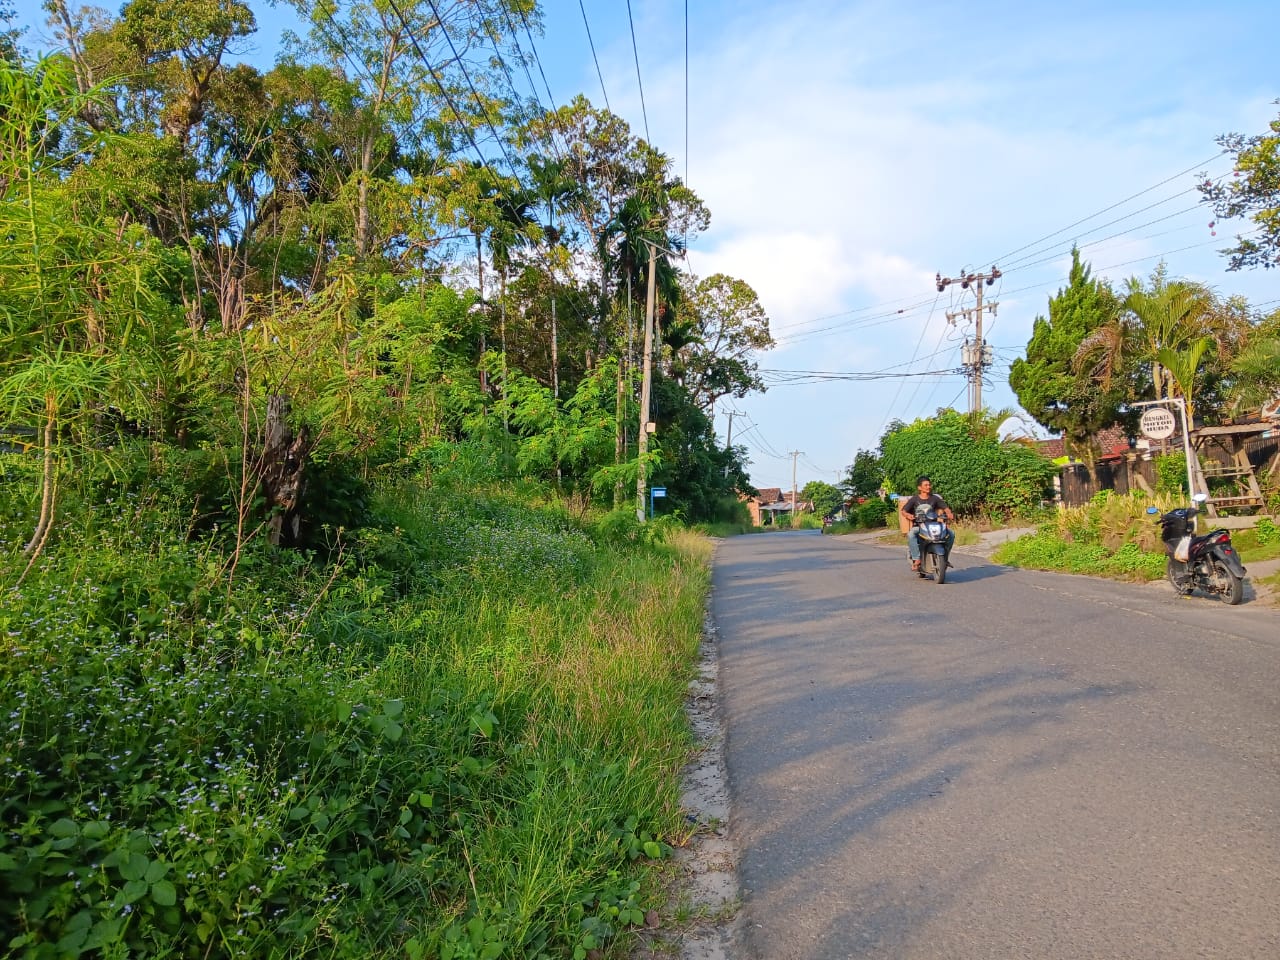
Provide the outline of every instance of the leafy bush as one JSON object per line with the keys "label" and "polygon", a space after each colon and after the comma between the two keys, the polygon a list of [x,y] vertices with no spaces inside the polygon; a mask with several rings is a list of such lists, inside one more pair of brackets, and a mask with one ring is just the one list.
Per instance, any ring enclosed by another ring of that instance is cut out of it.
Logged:
{"label": "leafy bush", "polygon": [[[565,514],[498,500],[438,491],[382,497],[374,506],[381,526],[352,531],[336,567],[312,567],[301,554],[244,547],[234,582],[216,541],[190,542],[180,520],[131,495],[100,507],[16,584],[17,564],[2,567],[0,778],[23,785],[0,800],[0,923],[13,956],[389,956],[564,955],[597,948],[643,917],[641,895],[628,862],[669,855],[665,841],[681,824],[674,774],[686,754],[680,707],[701,621],[706,572],[666,547],[638,544],[623,552],[599,547]],[[678,520],[646,525],[651,540],[674,535]]]}
{"label": "leafy bush", "polygon": [[1087,506],[1059,509],[1052,523],[1046,524],[1036,533],[1002,545],[993,555],[997,562],[1040,569],[1111,575],[1127,579],[1157,579],[1163,576],[1166,560],[1157,529],[1145,511],[1149,501],[1139,496],[1118,496],[1110,491],[1102,491]]}
{"label": "leafy bush", "polygon": [[1262,517],[1255,523],[1254,530],[1258,539],[1259,544],[1264,545],[1280,544],[1280,527],[1268,518]]}
{"label": "leafy bush", "polygon": [[1187,497],[1187,463],[1185,453],[1180,451],[1156,455],[1152,461],[1154,467],[1157,494],[1176,497]]}
{"label": "leafy bush", "polygon": [[947,411],[934,418],[919,420],[888,433],[881,442],[886,479],[894,491],[906,496],[916,490],[916,476],[930,475],[935,490],[958,512],[982,512],[1005,515],[1038,503],[1046,496],[1055,473],[1053,463],[1027,447],[1014,443],[1001,443],[996,436],[974,428],[969,417],[954,411]]}
{"label": "leafy bush", "polygon": [[873,498],[857,506],[854,516],[858,527],[873,528],[884,527],[895,512],[895,505],[891,502]]}

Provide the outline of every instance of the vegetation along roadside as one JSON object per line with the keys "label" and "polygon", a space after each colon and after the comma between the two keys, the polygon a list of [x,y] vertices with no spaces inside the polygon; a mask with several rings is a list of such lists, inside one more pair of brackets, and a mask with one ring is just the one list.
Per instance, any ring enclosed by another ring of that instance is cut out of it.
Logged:
{"label": "vegetation along roadside", "polygon": [[[378,526],[365,528],[325,566],[251,543],[233,580],[218,549],[187,537],[182,515],[130,495],[75,507],[82,523],[20,581],[21,562],[3,566],[0,776],[11,786],[0,805],[0,914],[8,956],[586,957],[644,921],[652,900],[644,865],[666,857],[687,831],[678,806],[678,772],[690,745],[682,706],[698,645],[708,581],[708,542],[667,522],[640,527],[625,511],[587,523],[508,493],[404,485],[373,499]],[[2,533],[9,559],[16,559],[22,533],[7,510]]]}
{"label": "vegetation along roadside", "polygon": [[[1149,581],[1164,578],[1166,555],[1158,537],[1158,530],[1144,511],[1154,503],[1162,512],[1185,502],[1175,496],[1117,496],[1107,491],[1083,507],[1061,508],[1035,533],[1001,545],[992,556],[996,562],[1030,568],[1099,575],[1125,580]],[[1246,565],[1280,557],[1280,531],[1270,519],[1263,516],[1252,529],[1233,531],[1232,539]]]}

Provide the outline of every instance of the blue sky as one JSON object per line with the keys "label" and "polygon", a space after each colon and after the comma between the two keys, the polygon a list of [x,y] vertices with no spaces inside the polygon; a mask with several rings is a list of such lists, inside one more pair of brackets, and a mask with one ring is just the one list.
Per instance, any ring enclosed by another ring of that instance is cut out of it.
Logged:
{"label": "blue sky", "polygon": [[[1171,273],[1208,282],[1221,292],[1280,306],[1280,271],[1226,272],[1218,250],[1248,224],[1217,223],[1215,238],[1193,188],[1198,174],[1231,175],[1213,140],[1224,132],[1260,133],[1280,110],[1273,44],[1280,31],[1280,5],[1271,0],[1223,2],[930,3],[689,0],[686,115],[685,0],[631,0],[644,112],[625,0],[585,0],[610,107],[643,136],[645,127],[711,209],[712,228],[692,243],[688,264],[700,277],[723,271],[748,281],[760,295],[779,346],[760,360],[768,370],[923,371],[957,368],[965,328],[948,325],[945,313],[966,305],[957,286],[938,297],[933,276],[1000,266],[1006,276],[987,292],[1000,306],[984,330],[997,355],[983,398],[992,408],[1017,405],[1006,381],[1009,362],[1024,350],[1035,317],[1065,280],[1073,240],[1098,274],[1116,279],[1147,274],[1164,258]],[[722,439],[734,409],[733,440],[748,445],[753,483],[790,487],[794,450],[799,450],[797,479],[835,481],[859,448],[873,448],[889,419],[909,420],[967,400],[965,379],[951,376],[782,385],[720,407],[716,423]],[[604,103],[578,0],[550,0],[538,50],[557,104],[579,92]],[[269,60],[285,17],[259,2],[258,57]]]}

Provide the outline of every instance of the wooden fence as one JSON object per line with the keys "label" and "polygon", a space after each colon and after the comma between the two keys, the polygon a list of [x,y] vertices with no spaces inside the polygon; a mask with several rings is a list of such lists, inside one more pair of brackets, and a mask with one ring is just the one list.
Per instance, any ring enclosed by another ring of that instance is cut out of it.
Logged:
{"label": "wooden fence", "polygon": [[1095,477],[1091,478],[1084,464],[1074,463],[1063,466],[1060,474],[1061,502],[1067,506],[1078,506],[1088,503],[1092,497],[1102,490],[1112,490],[1119,494],[1126,494],[1132,491],[1152,491],[1155,487],[1154,465],[1149,461],[1136,458],[1130,460],[1099,462],[1095,468]]}
{"label": "wooden fence", "polygon": [[[1152,491],[1155,487],[1154,465],[1151,461],[1132,456],[1123,460],[1102,462],[1096,465],[1096,478],[1090,478],[1087,468],[1081,463],[1065,464],[1060,471],[1060,501],[1067,506],[1081,506],[1102,490],[1112,490],[1119,494],[1125,494],[1131,491]],[[1252,438],[1243,446],[1259,480],[1265,485],[1268,479],[1280,478],[1280,436]],[[1202,462],[1207,466],[1213,462],[1228,466],[1232,461],[1230,454],[1216,445],[1207,445],[1201,454]]]}

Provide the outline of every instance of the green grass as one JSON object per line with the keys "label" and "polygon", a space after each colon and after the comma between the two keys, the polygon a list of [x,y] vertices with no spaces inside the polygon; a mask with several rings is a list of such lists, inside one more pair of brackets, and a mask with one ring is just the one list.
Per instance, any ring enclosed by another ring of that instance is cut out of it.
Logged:
{"label": "green grass", "polygon": [[1244,563],[1259,562],[1280,558],[1280,528],[1268,518],[1260,518],[1254,528],[1232,532],[1232,539]]}
{"label": "green grass", "polygon": [[[1146,502],[1143,498],[1111,497],[1089,506],[1064,510],[1036,533],[1002,545],[992,554],[995,562],[1032,568],[1090,574],[1128,580],[1155,580],[1164,576],[1166,556],[1145,513]],[[1280,529],[1263,517],[1254,528],[1232,532],[1232,540],[1246,565],[1280,557]]]}
{"label": "green grass", "polygon": [[1148,581],[1164,577],[1166,555],[1144,550],[1135,543],[1126,543],[1113,550],[1097,542],[1065,541],[1051,528],[1001,544],[992,555],[995,562],[1013,566],[1106,576],[1116,579]]}
{"label": "green grass", "polygon": [[708,543],[666,524],[632,536],[583,526],[554,510],[536,510],[505,497],[407,490],[380,504],[381,524],[351,535],[335,568],[250,545],[229,584],[225,548],[179,538],[179,521],[143,502],[122,499],[60,531],[60,539],[19,585],[21,535],[30,505],[9,503],[0,519],[4,563],[0,577],[0,701],[6,726],[0,746],[0,775],[11,787],[0,800],[0,915],[9,956],[373,957],[577,957],[615,942],[647,909],[646,865],[658,861],[683,837],[677,775],[690,747],[682,705],[697,649],[708,582]]}

